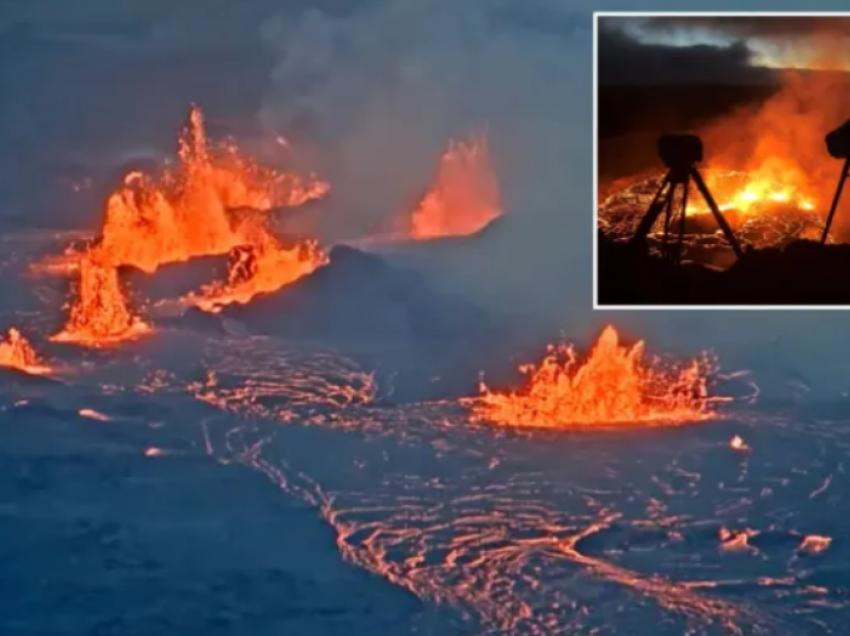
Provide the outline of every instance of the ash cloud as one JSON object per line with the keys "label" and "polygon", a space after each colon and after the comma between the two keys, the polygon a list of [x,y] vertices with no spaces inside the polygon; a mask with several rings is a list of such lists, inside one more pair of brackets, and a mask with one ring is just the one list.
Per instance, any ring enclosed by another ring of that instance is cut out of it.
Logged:
{"label": "ash cloud", "polygon": [[770,39],[782,39],[809,38],[815,36],[826,36],[842,38],[850,38],[850,17],[840,17],[809,15],[788,17],[772,16],[722,16],[704,17],[700,16],[688,17],[659,17],[649,18],[643,23],[646,29],[660,31],[675,31],[683,28],[696,29],[742,38],[756,37]]}
{"label": "ash cloud", "polygon": [[599,82],[603,85],[621,85],[632,84],[643,85],[691,83],[712,84],[758,83],[773,80],[773,75],[769,70],[751,65],[754,55],[745,42],[738,41],[728,46],[698,45],[684,47],[640,42],[618,26],[623,20],[608,18],[599,21],[598,46]]}

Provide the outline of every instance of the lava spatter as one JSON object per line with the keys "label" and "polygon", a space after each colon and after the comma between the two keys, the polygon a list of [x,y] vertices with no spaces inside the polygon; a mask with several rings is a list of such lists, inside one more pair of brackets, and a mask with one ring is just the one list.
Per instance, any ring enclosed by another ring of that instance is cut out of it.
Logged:
{"label": "lava spatter", "polygon": [[201,111],[194,107],[190,113],[188,126],[180,137],[177,167],[152,176],[136,172],[128,174],[123,184],[108,200],[101,244],[114,263],[134,266],[151,273],[164,263],[187,261],[194,257],[226,253],[241,245],[254,245],[272,238],[264,215],[234,215],[236,209],[249,209],[266,212],[274,208],[297,206],[325,195],[329,188],[328,184],[314,177],[303,178],[293,174],[281,173],[260,165],[243,153],[233,144],[212,145],[208,140]]}
{"label": "lava spatter", "polygon": [[328,262],[327,253],[314,241],[306,241],[290,246],[285,246],[271,236],[265,241],[231,250],[227,281],[215,281],[183,299],[186,304],[198,306],[206,311],[219,312],[223,306],[236,303],[247,304],[257,295],[274,292],[308,274]]}
{"label": "lava spatter", "polygon": [[12,327],[8,331],[5,339],[0,339],[0,366],[12,368],[34,374],[42,374],[50,372],[50,368],[44,363],[30,343],[17,328]]}
{"label": "lava spatter", "polygon": [[527,385],[518,392],[494,392],[482,383],[480,396],[462,401],[472,408],[472,420],[500,425],[557,428],[586,427],[605,425],[629,426],[651,423],[672,425],[705,420],[714,417],[713,400],[708,393],[708,378],[714,362],[707,355],[676,368],[664,368],[657,362],[643,360],[644,346],[642,341],[630,347],[621,345],[617,331],[610,326],[605,329],[584,363],[579,365],[575,349],[570,345],[551,346],[541,363],[520,366],[520,371],[529,378]]}
{"label": "lava spatter", "polygon": [[79,263],[79,274],[76,296],[70,304],[70,314],[64,329],[53,337],[55,341],[76,343],[88,346],[105,346],[137,337],[150,331],[150,327],[137,316],[133,315],[128,307],[124,294],[121,289],[116,266],[107,258],[102,249],[92,248],[82,256]]}

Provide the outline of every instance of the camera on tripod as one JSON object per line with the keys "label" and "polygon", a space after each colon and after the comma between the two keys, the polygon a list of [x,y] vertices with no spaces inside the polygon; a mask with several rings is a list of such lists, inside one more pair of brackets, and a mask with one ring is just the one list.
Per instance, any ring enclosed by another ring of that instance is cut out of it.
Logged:
{"label": "camera on tripod", "polygon": [[828,152],[835,159],[846,159],[850,158],[850,120],[849,120],[828,134],[825,139]]}
{"label": "camera on tripod", "polygon": [[698,136],[690,134],[667,133],[660,136],[657,141],[658,154],[668,171],[630,241],[634,245],[645,247],[648,236],[663,211],[664,215],[662,243],[662,249],[667,252],[672,220],[674,215],[673,207],[677,189],[681,189],[681,194],[678,200],[678,215],[679,221],[678,244],[668,255],[672,255],[677,263],[681,264],[685,230],[685,220],[688,209],[688,197],[691,181],[695,183],[699,192],[705,200],[728,242],[737,257],[743,257],[743,251],[731,228],[727,223],[696,166],[703,158],[703,144]]}
{"label": "camera on tripod", "polygon": [[701,140],[698,136],[689,134],[663,134],[658,138],[657,145],[658,154],[665,166],[669,169],[687,169],[701,162],[703,158],[703,145]]}

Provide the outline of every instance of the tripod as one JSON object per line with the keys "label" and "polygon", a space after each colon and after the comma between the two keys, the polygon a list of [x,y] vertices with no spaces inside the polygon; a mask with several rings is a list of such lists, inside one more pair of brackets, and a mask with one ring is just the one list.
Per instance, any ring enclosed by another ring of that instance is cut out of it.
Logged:
{"label": "tripod", "polygon": [[844,162],[841,175],[838,184],[830,210],[827,219],[821,239],[821,245],[826,242],[833,219],[835,213],[843,190],[844,184],[848,176],[850,176],[850,157],[847,157]]}
{"label": "tripod", "polygon": [[[700,174],[693,164],[685,162],[677,162],[668,166],[669,170],[631,240],[632,244],[645,244],[648,235],[663,210],[665,214],[662,244],[662,253],[665,258],[671,258],[681,264],[688,197],[691,178],[693,180],[732,248],[738,258],[743,256],[742,249],[726,220],[723,216]],[[668,245],[670,231],[670,225],[673,215],[673,202],[676,189],[682,186],[681,206],[679,218],[678,240],[674,251]]]}

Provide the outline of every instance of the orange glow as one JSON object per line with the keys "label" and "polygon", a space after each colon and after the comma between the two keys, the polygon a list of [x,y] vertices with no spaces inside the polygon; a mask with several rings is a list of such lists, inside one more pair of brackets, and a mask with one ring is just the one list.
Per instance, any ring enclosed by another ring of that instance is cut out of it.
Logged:
{"label": "orange glow", "polygon": [[219,312],[223,306],[234,303],[247,304],[255,295],[273,292],[303,277],[328,262],[328,257],[315,241],[305,241],[291,247],[284,246],[270,236],[267,241],[262,242],[258,245],[234,249],[231,254],[227,281],[217,281],[202,288],[199,293],[188,295],[183,301],[188,304],[198,306],[206,311]]}
{"label": "orange glow", "polygon": [[13,368],[33,374],[42,374],[50,372],[50,368],[44,364],[29,342],[15,327],[8,329],[6,339],[0,339],[0,366]]}
{"label": "orange glow", "polygon": [[[737,174],[733,171],[722,169],[706,171],[705,177],[707,185],[722,211],[735,209],[746,217],[773,213],[774,208],[780,206],[811,210],[815,209],[818,201],[805,175],[800,173],[794,166],[775,159],[770,165],[760,167],[754,171],[738,173],[738,179],[729,179]],[[711,212],[700,198],[695,203],[692,198],[688,208],[688,214],[708,214]],[[694,188],[692,196],[696,196]],[[743,186],[738,182],[744,181]]]}
{"label": "orange glow", "polygon": [[149,331],[150,327],[139,318],[131,314],[120,286],[116,266],[107,259],[102,249],[94,248],[85,253],[79,261],[79,276],[75,300],[71,303],[69,318],[63,330],[51,338],[56,341],[69,342],[91,346],[101,346],[113,344],[137,337]]}
{"label": "orange glow", "polygon": [[491,162],[487,138],[482,135],[474,135],[462,141],[452,140],[440,159],[436,176],[429,190],[407,217],[400,221],[394,231],[398,238],[421,240],[451,236],[473,235],[502,214],[501,197],[497,179]]}
{"label": "orange glow", "polygon": [[729,445],[731,449],[738,451],[745,452],[750,450],[750,448],[744,441],[740,436],[735,435],[730,441]]}
{"label": "orange glow", "polygon": [[[271,292],[307,274],[326,261],[326,256],[313,241],[285,247],[275,234],[266,213],[275,208],[297,206],[326,195],[329,185],[313,177],[305,179],[258,165],[231,143],[213,145],[207,139],[202,112],[194,106],[190,111],[189,124],[179,138],[178,164],[153,176],[134,171],[126,175],[122,186],[108,197],[100,239],[82,255],[70,248],[62,258],[47,259],[36,271],[79,271],[79,296],[73,304],[68,325],[55,339],[91,344],[113,343],[147,332],[149,328],[130,314],[118,282],[116,267],[131,265],[151,274],[163,264],[186,261],[195,257],[230,253],[237,256],[226,281],[213,283],[186,300],[209,310],[233,302],[247,303],[256,293]],[[249,267],[238,259],[244,254],[250,254]]]}
{"label": "orange glow", "polygon": [[102,235],[102,246],[115,264],[132,265],[151,273],[164,263],[185,261],[193,257],[226,253],[236,247],[268,239],[269,232],[264,219],[244,215],[236,222],[230,211],[243,208],[265,211],[280,207],[297,206],[326,195],[329,185],[312,177],[307,180],[260,166],[244,155],[232,144],[213,146],[207,140],[202,113],[196,107],[190,111],[190,124],[179,139],[179,163],[175,170],[166,170],[155,178],[134,172],[127,175],[123,186],[109,197]]}
{"label": "orange glow", "polygon": [[719,530],[720,546],[721,550],[729,552],[757,552],[756,548],[749,544],[749,540],[757,536],[758,532],[748,528],[738,532],[729,530],[724,527]]}
{"label": "orange glow", "polygon": [[[840,173],[840,163],[830,156],[824,145],[824,136],[846,120],[847,85],[840,77],[830,74],[783,71],[778,90],[762,101],[739,106],[695,132],[704,142],[706,160],[700,169],[714,197],[733,229],[745,243],[757,248],[781,246],[794,239],[819,239]],[[631,235],[639,222],[631,217],[645,213],[655,188],[647,188],[647,174],[612,183],[602,194],[599,216],[599,228],[618,238]],[[850,216],[840,213],[835,216],[828,241],[847,241],[850,236]],[[691,188],[688,214],[702,215],[710,213],[696,189]],[[711,226],[711,221],[704,225],[697,220],[685,233]]]}
{"label": "orange glow", "polygon": [[569,345],[550,346],[541,364],[520,366],[520,371],[529,378],[528,385],[518,392],[504,393],[492,392],[482,384],[480,397],[464,401],[473,407],[472,419],[498,425],[557,428],[586,427],[609,424],[630,426],[645,423],[679,424],[709,419],[715,416],[707,390],[707,376],[713,369],[713,362],[707,355],[684,366],[665,369],[656,361],[649,363],[643,361],[644,345],[642,341],[630,347],[621,345],[617,331],[610,326],[605,329],[584,363],[578,366],[575,349]]}
{"label": "orange glow", "polygon": [[730,202],[745,215],[771,214],[774,210],[789,207],[810,211],[818,210],[824,217],[837,182],[839,167],[826,151],[823,137],[846,118],[842,104],[847,103],[844,86],[832,76],[785,71],[779,90],[760,104],[736,110],[699,131],[704,140],[708,159],[706,167],[720,173],[733,167],[747,175],[746,183],[731,191],[706,178],[710,188],[716,187],[715,197],[718,202]]}
{"label": "orange glow", "polygon": [[827,536],[815,535],[805,536],[798,549],[798,551],[813,554],[817,554],[825,551],[831,546],[832,538]]}

